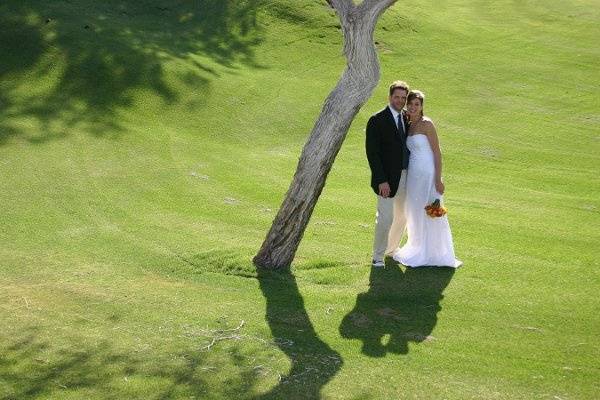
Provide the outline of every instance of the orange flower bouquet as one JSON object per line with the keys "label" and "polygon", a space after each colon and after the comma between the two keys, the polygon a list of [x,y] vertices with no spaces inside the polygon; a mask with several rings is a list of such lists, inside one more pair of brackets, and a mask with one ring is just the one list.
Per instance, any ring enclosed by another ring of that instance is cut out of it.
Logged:
{"label": "orange flower bouquet", "polygon": [[425,212],[426,210],[427,215],[433,218],[437,217],[441,217],[446,214],[447,214],[447,210],[445,207],[440,204],[440,201],[441,200],[437,199],[425,207]]}

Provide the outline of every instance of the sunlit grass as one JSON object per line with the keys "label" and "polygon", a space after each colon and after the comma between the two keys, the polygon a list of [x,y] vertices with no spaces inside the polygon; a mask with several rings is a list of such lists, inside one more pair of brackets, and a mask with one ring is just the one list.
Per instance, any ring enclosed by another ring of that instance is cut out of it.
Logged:
{"label": "sunlit grass", "polygon": [[[382,16],[376,33],[382,69],[381,83],[352,125],[297,253],[292,275],[258,274],[250,263],[270,225],[293,174],[300,151],[325,98],[344,68],[337,18],[323,1],[204,2],[49,2],[27,1],[0,6],[0,318],[0,399],[225,398],[456,399],[593,399],[600,390],[597,295],[600,284],[596,248],[600,238],[598,72],[599,6],[591,1],[514,3],[426,2],[398,3]],[[375,207],[364,150],[364,127],[368,116],[385,105],[388,82],[402,78],[426,93],[426,111],[436,122],[443,146],[447,204],[457,253],[466,265],[454,274],[442,271],[409,272],[392,264],[378,275],[371,275],[369,265]]]}

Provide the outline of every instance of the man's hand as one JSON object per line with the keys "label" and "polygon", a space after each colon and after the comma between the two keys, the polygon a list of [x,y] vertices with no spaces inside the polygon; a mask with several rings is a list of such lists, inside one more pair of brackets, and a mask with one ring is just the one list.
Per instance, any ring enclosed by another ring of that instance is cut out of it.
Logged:
{"label": "man's hand", "polygon": [[389,197],[391,191],[388,182],[384,182],[378,185],[379,191],[379,195],[385,198]]}

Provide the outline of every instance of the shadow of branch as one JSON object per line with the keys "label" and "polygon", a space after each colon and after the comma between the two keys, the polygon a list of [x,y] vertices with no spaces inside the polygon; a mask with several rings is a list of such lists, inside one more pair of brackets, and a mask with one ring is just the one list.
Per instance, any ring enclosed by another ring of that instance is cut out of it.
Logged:
{"label": "shadow of branch", "polygon": [[96,338],[91,342],[75,338],[65,343],[63,338],[46,339],[46,333],[37,328],[29,328],[18,338],[0,338],[0,400],[24,400],[42,398],[145,398],[162,399],[185,398],[206,398],[209,394],[215,398],[246,398],[260,376],[247,359],[254,359],[248,349],[242,349],[235,343],[216,351],[206,352],[197,347],[191,347],[176,353],[165,352],[155,348],[151,351],[147,348],[117,349],[112,340]]}
{"label": "shadow of branch", "polygon": [[[256,18],[261,0],[249,0],[240,2],[219,0],[175,1],[166,6],[149,2],[131,2],[120,0],[101,2],[85,1],[76,3],[27,0],[0,5],[0,85],[0,145],[5,144],[10,138],[28,134],[34,120],[42,135],[33,136],[30,143],[41,143],[66,136],[73,127],[82,126],[96,136],[114,137],[126,130],[119,121],[118,111],[131,106],[137,91],[148,91],[169,104],[179,100],[177,92],[168,85],[174,76],[167,76],[164,65],[172,58],[188,60],[195,76],[194,89],[200,92],[208,89],[211,79],[219,75],[209,66],[203,65],[195,55],[232,69],[237,63],[259,68],[254,57],[254,48],[262,42],[262,33]],[[181,79],[185,85],[190,83],[189,75]]]}

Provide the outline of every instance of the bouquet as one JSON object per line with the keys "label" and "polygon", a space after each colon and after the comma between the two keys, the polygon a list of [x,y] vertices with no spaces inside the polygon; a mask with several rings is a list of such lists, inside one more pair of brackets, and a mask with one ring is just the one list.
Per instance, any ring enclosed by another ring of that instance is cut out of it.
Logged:
{"label": "bouquet", "polygon": [[425,212],[426,210],[427,215],[433,218],[437,217],[441,217],[446,214],[447,214],[447,209],[440,204],[440,201],[441,200],[437,199],[425,207]]}

